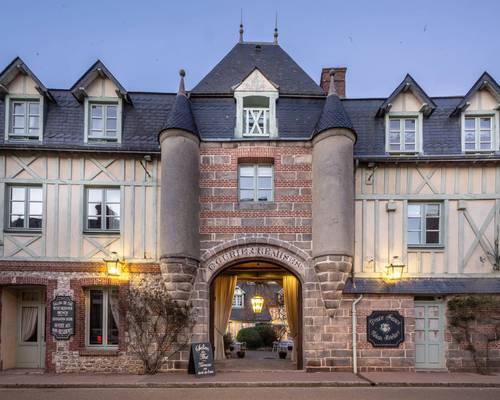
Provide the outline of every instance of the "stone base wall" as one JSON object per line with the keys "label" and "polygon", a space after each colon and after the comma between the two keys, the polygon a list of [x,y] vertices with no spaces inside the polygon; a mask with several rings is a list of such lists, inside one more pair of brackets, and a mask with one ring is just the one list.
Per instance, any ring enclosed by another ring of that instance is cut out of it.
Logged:
{"label": "stone base wall", "polygon": [[[139,373],[143,370],[140,360],[128,352],[128,334],[126,324],[119,323],[121,331],[118,350],[113,352],[102,352],[90,351],[84,347],[85,324],[82,292],[86,287],[104,285],[118,285],[122,288],[133,277],[138,277],[142,274],[129,274],[118,280],[108,278],[103,272],[69,272],[59,267],[56,272],[30,271],[0,271],[0,286],[33,285],[45,286],[47,295],[47,309],[50,310],[50,301],[57,295],[71,295],[77,303],[76,335],[68,341],[55,341],[51,335],[49,323],[46,328],[47,346],[46,369],[57,373],[82,372],[111,373]],[[357,354],[359,371],[413,371],[415,367],[415,301],[413,295],[382,295],[366,294],[357,306]],[[302,282],[303,306],[303,354],[304,368],[310,371],[352,371],[352,303],[358,296],[343,294],[333,317],[325,306],[321,284],[313,263],[302,265],[298,262],[300,253],[293,253],[291,247],[273,255],[284,258],[296,257],[297,273]],[[397,348],[375,348],[366,339],[366,317],[375,310],[396,310],[405,317],[405,341]],[[217,272],[210,269],[208,264],[202,262],[196,273],[189,299],[192,303],[197,314],[192,341],[209,341],[209,284]],[[444,354],[447,369],[454,371],[474,371],[474,366],[471,355],[462,345],[455,342],[449,330],[445,328]],[[185,350],[175,355],[164,367],[163,371],[186,370],[189,352]],[[490,367],[494,370],[500,370],[500,341],[490,343]],[[152,279],[164,279],[158,265],[145,275]],[[269,239],[265,249],[277,244]],[[492,330],[493,326],[484,326],[486,330]]]}
{"label": "stone base wall", "polygon": [[[357,359],[359,371],[409,371],[414,370],[415,359],[414,336],[414,305],[412,296],[389,296],[367,295],[357,304]],[[311,309],[304,309],[305,345],[305,368],[310,371],[352,371],[352,303],[357,297],[349,295],[343,296],[333,319],[325,308],[321,308],[319,285],[311,285],[306,295],[306,301]],[[397,348],[374,348],[366,339],[366,318],[373,310],[398,310],[405,318],[405,341]]]}
{"label": "stone base wall", "polygon": [[[500,334],[499,327],[494,325],[490,322],[485,323],[480,321],[475,323],[473,330],[472,337],[473,341],[477,343],[476,347],[478,351],[476,355],[480,364],[489,372],[500,372]],[[476,372],[476,367],[471,352],[466,350],[467,343],[458,343],[451,333],[449,326],[446,326],[445,335],[445,340],[446,350],[445,354],[446,368],[450,371],[459,371]],[[491,339],[496,338],[496,340],[490,342],[487,347],[486,340],[487,338]],[[486,359],[487,354],[488,360]]]}

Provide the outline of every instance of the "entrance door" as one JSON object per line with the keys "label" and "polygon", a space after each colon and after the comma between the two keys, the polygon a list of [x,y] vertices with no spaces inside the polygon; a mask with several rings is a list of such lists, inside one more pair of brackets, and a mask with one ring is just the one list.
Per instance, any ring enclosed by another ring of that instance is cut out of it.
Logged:
{"label": "entrance door", "polygon": [[45,354],[45,300],[42,290],[28,289],[19,290],[18,297],[17,328],[16,355],[16,368],[44,368]]}
{"label": "entrance door", "polygon": [[416,368],[424,369],[435,368],[444,368],[443,351],[443,303],[435,301],[415,301],[415,334],[416,356]]}

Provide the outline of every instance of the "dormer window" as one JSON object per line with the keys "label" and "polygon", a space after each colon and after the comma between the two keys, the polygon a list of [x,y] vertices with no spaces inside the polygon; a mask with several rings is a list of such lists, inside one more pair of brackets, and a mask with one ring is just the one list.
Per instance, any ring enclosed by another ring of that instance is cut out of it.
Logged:
{"label": "dormer window", "polygon": [[14,98],[10,100],[9,120],[8,131],[9,139],[16,140],[26,140],[33,139],[38,140],[41,136],[41,107],[39,99],[18,99]]}
{"label": "dormer window", "polygon": [[388,145],[388,152],[408,152],[412,153],[416,152],[418,119],[418,117],[388,117],[388,135],[387,139]]}
{"label": "dormer window", "polygon": [[239,309],[245,308],[244,307],[244,300],[245,292],[238,286],[236,286],[233,299],[232,308]]}
{"label": "dormer window", "polygon": [[89,102],[89,106],[90,110],[89,115],[89,128],[87,137],[89,142],[96,141],[118,141],[118,103],[103,103]]}
{"label": "dormer window", "polygon": [[234,95],[236,102],[236,114],[235,137],[240,138],[272,138],[278,136],[277,128],[276,107],[276,103],[279,95],[277,86],[266,78],[258,69],[254,69],[242,82],[234,87]]}
{"label": "dormer window", "polygon": [[494,120],[493,116],[464,116],[464,147],[465,151],[493,151],[493,134]]}
{"label": "dormer window", "polygon": [[260,96],[248,96],[243,99],[243,136],[269,136],[270,128],[270,111],[269,104],[270,100],[268,97]]}

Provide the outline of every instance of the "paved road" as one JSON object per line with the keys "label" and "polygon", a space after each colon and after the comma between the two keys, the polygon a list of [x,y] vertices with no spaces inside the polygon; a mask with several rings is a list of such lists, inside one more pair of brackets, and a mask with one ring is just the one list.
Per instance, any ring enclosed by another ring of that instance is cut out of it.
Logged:
{"label": "paved road", "polygon": [[500,388],[375,388],[370,388],[232,388],[182,389],[65,389],[0,389],[0,400],[7,400],[143,400],[231,400],[255,400],[291,400],[295,399],[318,400],[332,399],[347,400],[467,400],[500,400]]}

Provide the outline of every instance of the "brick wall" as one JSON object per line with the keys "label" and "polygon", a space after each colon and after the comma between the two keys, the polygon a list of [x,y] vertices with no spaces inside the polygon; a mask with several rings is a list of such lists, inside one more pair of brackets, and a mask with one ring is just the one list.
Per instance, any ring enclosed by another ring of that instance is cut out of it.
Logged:
{"label": "brick wall", "polygon": [[[310,253],[312,236],[312,179],[312,150],[309,143],[301,142],[240,142],[238,143],[202,143],[200,152],[201,160],[201,207],[200,222],[201,244],[202,251],[232,239],[250,236],[271,237],[289,242]],[[269,203],[238,203],[238,163],[272,163],[274,167],[274,201]]]}

